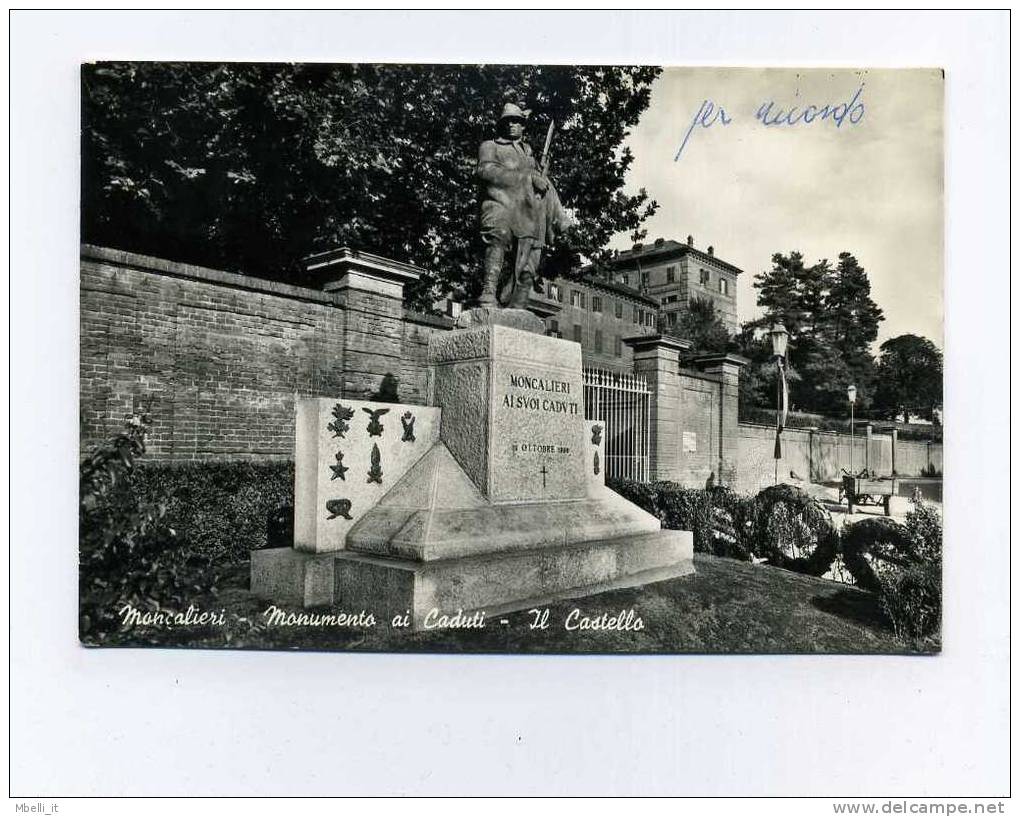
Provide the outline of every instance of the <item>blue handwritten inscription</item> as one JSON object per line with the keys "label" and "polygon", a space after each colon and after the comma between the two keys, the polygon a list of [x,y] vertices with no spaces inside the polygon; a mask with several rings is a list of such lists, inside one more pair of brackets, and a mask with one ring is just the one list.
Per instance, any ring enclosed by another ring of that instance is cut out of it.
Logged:
{"label": "blue handwritten inscription", "polygon": [[760,106],[755,118],[765,126],[793,126],[831,119],[839,129],[847,120],[854,126],[864,118],[865,107],[860,98],[864,87],[862,83],[849,101],[833,105],[828,103],[823,106],[810,105],[800,108],[793,106],[786,110],[777,107],[773,112],[774,101],[770,100]]}
{"label": "blue handwritten inscription", "polygon": [[717,121],[724,126],[728,125],[733,121],[721,106],[717,107],[712,101],[706,99],[702,103],[697,113],[693,119],[674,157],[674,161],[678,161],[693,132],[695,127],[699,125],[703,128],[711,128]]}
{"label": "blue handwritten inscription", "polygon": [[[755,115],[755,121],[766,127],[783,127],[792,128],[817,122],[832,121],[837,129],[843,128],[845,122],[854,127],[862,121],[865,115],[863,96],[863,82],[848,101],[833,104],[781,107],[773,99],[761,103]],[[735,120],[723,107],[711,100],[705,99],[694,116],[674,157],[674,161],[679,161],[696,128],[708,129],[716,125],[728,126]]]}

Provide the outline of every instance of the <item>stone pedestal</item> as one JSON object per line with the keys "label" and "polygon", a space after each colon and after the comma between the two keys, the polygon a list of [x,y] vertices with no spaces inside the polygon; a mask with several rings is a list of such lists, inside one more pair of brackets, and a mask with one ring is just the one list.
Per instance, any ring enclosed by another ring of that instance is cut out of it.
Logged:
{"label": "stone pedestal", "polygon": [[[438,437],[432,436],[432,417],[422,427],[429,444],[420,457],[410,458],[399,444],[387,452],[382,469],[394,477],[365,508],[349,509],[341,537],[328,526],[337,520],[321,518],[335,489],[327,470],[337,442],[322,429],[336,408],[331,401],[310,401],[299,411],[296,528],[296,556],[263,551],[253,554],[253,592],[284,592],[304,604],[321,603],[324,578],[332,571],[332,603],[347,610],[372,611],[382,620],[409,611],[416,628],[433,609],[443,614],[480,611],[495,613],[693,573],[691,532],[661,531],[660,521],[604,486],[604,431],[599,423],[584,420],[580,345],[545,336],[500,322],[499,313],[490,313],[467,327],[430,339],[429,393],[438,417]],[[398,416],[416,407],[390,406],[390,417]]]}

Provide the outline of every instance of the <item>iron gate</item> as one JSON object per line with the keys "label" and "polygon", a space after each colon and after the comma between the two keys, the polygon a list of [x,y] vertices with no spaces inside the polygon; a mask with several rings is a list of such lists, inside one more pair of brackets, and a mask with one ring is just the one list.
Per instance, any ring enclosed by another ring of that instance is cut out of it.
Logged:
{"label": "iron gate", "polygon": [[589,420],[604,422],[606,473],[607,478],[649,481],[649,452],[650,444],[649,423],[650,401],[648,384],[643,376],[588,368],[583,370],[585,416]]}

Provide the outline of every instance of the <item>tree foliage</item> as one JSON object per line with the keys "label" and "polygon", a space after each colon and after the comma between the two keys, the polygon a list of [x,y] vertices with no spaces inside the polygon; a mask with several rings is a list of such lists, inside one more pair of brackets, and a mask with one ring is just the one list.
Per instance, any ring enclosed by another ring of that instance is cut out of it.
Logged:
{"label": "tree foliage", "polygon": [[689,302],[687,310],[680,312],[676,326],[669,329],[669,333],[690,341],[694,349],[700,352],[725,352],[735,348],[725,324],[720,319],[712,299],[695,297]]}
{"label": "tree foliage", "polygon": [[342,245],[417,264],[430,272],[409,295],[420,305],[453,288],[474,292],[481,251],[474,166],[479,144],[491,136],[503,101],[515,101],[535,112],[528,131],[538,153],[550,118],[556,122],[551,175],[566,206],[575,209],[580,223],[567,242],[550,255],[549,276],[574,268],[581,255],[598,262],[610,237],[621,231],[636,231],[657,206],[643,190],[631,196],[622,190],[633,156],[622,143],[649,103],[651,85],[661,69],[648,67],[465,65],[101,63],[84,67],[82,76],[83,240],[280,280],[301,281],[295,261],[309,254]]}
{"label": "tree foliage", "polygon": [[748,340],[756,331],[781,321],[790,333],[788,352],[791,402],[800,409],[825,413],[839,412],[845,407],[847,385],[857,384],[860,404],[867,408],[873,395],[874,363],[870,348],[876,337],[884,314],[871,298],[867,274],[852,254],[841,252],[835,269],[826,258],[807,266],[801,253],[794,251],[786,255],[777,252],[772,259],[772,269],[756,275],[757,304],[765,309],[765,316],[747,326],[743,336],[749,347],[744,353],[762,368],[760,381],[754,392],[746,391],[745,402],[759,391],[764,399],[763,405],[770,404],[764,386],[770,377],[764,364],[771,351],[767,342]]}
{"label": "tree foliage", "polygon": [[929,419],[934,416],[933,410],[942,406],[943,357],[941,352],[929,339],[911,334],[905,334],[887,340],[881,345],[876,377],[876,409],[889,417],[903,416],[904,422],[908,421],[911,411],[925,414]]}

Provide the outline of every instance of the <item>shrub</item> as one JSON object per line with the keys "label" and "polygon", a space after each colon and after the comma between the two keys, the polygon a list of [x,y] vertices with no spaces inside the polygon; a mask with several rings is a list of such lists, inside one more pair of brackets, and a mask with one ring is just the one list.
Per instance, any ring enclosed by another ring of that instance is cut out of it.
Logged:
{"label": "shrub", "polygon": [[829,513],[820,502],[801,489],[784,484],[767,487],[756,496],[751,539],[756,553],[774,565],[798,572],[821,576],[830,568],[837,554],[839,545],[838,535]]}
{"label": "shrub", "polygon": [[753,542],[754,522],[758,511],[753,498],[739,494],[725,487],[715,487],[708,490],[711,507],[711,522],[712,552],[718,555],[750,561],[754,550]]}
{"label": "shrub", "polygon": [[137,469],[133,481],[139,496],[145,501],[158,501],[166,504],[166,521],[177,533],[177,538],[189,556],[201,557],[211,563],[220,564],[242,561],[248,557],[249,551],[266,547],[271,517],[275,536],[286,537],[286,519],[277,519],[288,514],[285,507],[293,504],[294,467],[291,462],[268,463],[246,462],[200,462],[150,465]]}
{"label": "shrub", "polygon": [[123,432],[100,445],[80,463],[79,548],[79,636],[84,643],[102,644],[119,628],[118,613],[127,604],[143,609],[180,603],[193,587],[188,584],[186,559],[175,546],[174,530],[166,522],[166,503],[141,499],[132,484],[137,461],[145,452],[145,439],[150,420],[144,415],[131,418]]}
{"label": "shrub", "polygon": [[644,483],[621,480],[609,480],[609,487],[648,512],[658,517],[665,528],[692,531],[695,551],[748,560],[751,552],[748,542],[750,534],[746,521],[754,514],[750,498],[741,496],[726,488],[692,489],[667,481]]}
{"label": "shrub", "polygon": [[660,518],[665,528],[673,530],[692,530],[695,551],[712,553],[710,529],[711,519],[711,507],[707,491],[699,489],[687,489],[673,482],[659,482],[652,485],[657,492],[657,503],[660,510]]}
{"label": "shrub", "polygon": [[894,520],[882,517],[863,519],[844,528],[841,538],[841,548],[844,564],[860,588],[880,593],[881,586],[878,574],[873,566],[875,560],[901,566],[905,566],[912,557],[914,549],[908,528]]}
{"label": "shrub", "polygon": [[649,513],[661,518],[658,503],[658,490],[653,484],[621,479],[611,479],[607,481],[607,486],[628,500]]}
{"label": "shrub", "polygon": [[941,598],[941,563],[920,562],[882,574],[882,605],[893,624],[897,636],[906,641],[917,642],[937,634],[941,626],[942,607]]}
{"label": "shrub", "polygon": [[940,515],[933,505],[916,501],[914,507],[906,516],[904,527],[910,543],[905,564],[881,563],[877,570],[883,607],[892,622],[897,635],[904,640],[915,641],[937,636],[941,627],[942,605],[942,525]]}

